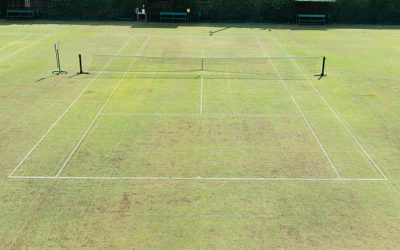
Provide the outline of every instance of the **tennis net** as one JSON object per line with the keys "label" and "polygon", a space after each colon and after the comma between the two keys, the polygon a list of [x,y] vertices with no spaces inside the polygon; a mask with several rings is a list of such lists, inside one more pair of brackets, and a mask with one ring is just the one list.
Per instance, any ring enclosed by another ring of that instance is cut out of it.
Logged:
{"label": "tennis net", "polygon": [[266,57],[222,57],[218,58],[202,57],[169,57],[147,56],[104,55],[84,55],[82,61],[80,56],[80,70],[82,74],[84,70],[91,72],[101,71],[146,73],[169,72],[201,72],[213,74],[250,74],[260,75],[279,74],[283,75],[294,74],[305,74],[324,75],[325,67],[325,57],[318,56]]}

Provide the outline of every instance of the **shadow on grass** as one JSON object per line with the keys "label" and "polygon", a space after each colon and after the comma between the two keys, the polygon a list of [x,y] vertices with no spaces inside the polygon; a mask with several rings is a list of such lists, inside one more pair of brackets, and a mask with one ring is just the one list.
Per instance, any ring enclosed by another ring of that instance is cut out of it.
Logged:
{"label": "shadow on grass", "polygon": [[[96,77],[106,79],[108,78],[113,79],[119,79],[123,77],[125,79],[144,79],[185,80],[199,80],[202,75],[198,71],[188,72],[190,71],[184,72],[137,72],[126,75],[124,72],[112,72],[106,72],[99,76],[95,72],[92,77],[94,78]],[[278,76],[274,74],[261,74],[241,73],[237,72],[226,75],[227,74],[204,74],[203,76],[205,80],[243,80],[250,81],[248,80],[263,81],[279,81],[283,80],[288,81],[304,81],[307,74],[294,74],[296,73],[282,75]],[[215,71],[214,73],[219,73]],[[320,80],[324,78],[319,78]]]}
{"label": "shadow on grass", "polygon": [[52,74],[45,77],[42,77],[35,81],[37,83],[41,82],[45,80],[47,80],[51,78],[53,78],[57,75]]}
{"label": "shadow on grass", "polygon": [[230,28],[231,27],[224,27],[224,28],[214,31],[213,31],[210,30],[209,34],[210,32],[210,36],[212,36],[216,33],[221,32]]}
{"label": "shadow on grass", "polygon": [[18,20],[0,20],[0,26],[20,25],[24,25],[28,26],[33,25],[76,25],[99,26],[114,26],[129,27],[135,29],[175,29],[183,27],[205,27],[219,29],[215,31],[210,31],[210,35],[214,35],[225,30],[233,28],[238,29],[242,28],[247,29],[269,30],[273,31],[274,29],[279,30],[322,30],[345,29],[364,29],[387,30],[395,30],[400,29],[400,25],[386,25],[378,24],[380,25],[370,24],[337,24],[315,25],[308,25],[286,24],[272,23],[250,22],[204,22],[182,23],[170,23],[148,22],[124,21],[108,21],[104,20],[100,21],[78,20],[52,20],[38,19],[36,20],[28,21]]}

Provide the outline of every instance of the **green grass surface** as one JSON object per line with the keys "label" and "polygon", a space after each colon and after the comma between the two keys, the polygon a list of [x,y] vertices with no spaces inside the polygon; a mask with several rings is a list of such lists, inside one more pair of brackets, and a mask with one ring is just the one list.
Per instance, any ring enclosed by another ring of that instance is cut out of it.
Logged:
{"label": "green grass surface", "polygon": [[[265,24],[193,24],[184,25],[112,22],[0,22],[0,247],[5,249],[28,248],[288,248],[398,248],[400,227],[400,186],[399,75],[400,33],[397,26],[300,26]],[[156,63],[134,58],[95,58],[92,54],[199,57],[327,56],[327,77],[319,79],[310,72],[320,66],[320,60],[268,60],[262,64],[249,61],[206,62],[204,72],[192,68],[201,65],[192,61]],[[52,44],[57,41],[62,43],[61,60],[67,75],[51,75],[56,66]],[[78,75],[77,53],[84,53],[84,66],[92,74]]]}

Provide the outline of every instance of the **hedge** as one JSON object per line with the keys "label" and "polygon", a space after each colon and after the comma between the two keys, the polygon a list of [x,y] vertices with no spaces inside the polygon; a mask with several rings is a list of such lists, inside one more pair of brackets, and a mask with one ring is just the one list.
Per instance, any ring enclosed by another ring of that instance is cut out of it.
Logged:
{"label": "hedge", "polygon": [[134,16],[134,11],[141,1],[129,0],[48,0],[47,9],[41,10],[41,16],[48,18],[72,18],[95,19],[114,19],[132,17]]}
{"label": "hedge", "polygon": [[[294,22],[296,14],[301,3],[297,3],[293,0],[194,0],[194,6],[200,10],[198,11],[202,14],[200,18],[214,20],[243,20],[288,22]],[[336,3],[302,3],[302,6],[308,5],[308,9],[312,11],[319,8],[320,12],[331,15],[331,21],[341,23],[400,23],[400,0],[336,0]]]}
{"label": "hedge", "polygon": [[[47,0],[47,8],[39,10],[39,16],[45,18],[71,18],[94,19],[106,19],[135,18],[134,13],[135,8],[140,6],[146,4],[151,20],[158,20],[158,15],[161,10],[171,11],[184,11],[188,7],[192,9],[192,20],[221,21],[233,20],[254,21],[287,22],[294,22],[299,4],[292,0]],[[343,23],[400,23],[400,0],[336,0],[336,3],[331,3],[323,5],[322,11],[330,16],[332,22]]]}

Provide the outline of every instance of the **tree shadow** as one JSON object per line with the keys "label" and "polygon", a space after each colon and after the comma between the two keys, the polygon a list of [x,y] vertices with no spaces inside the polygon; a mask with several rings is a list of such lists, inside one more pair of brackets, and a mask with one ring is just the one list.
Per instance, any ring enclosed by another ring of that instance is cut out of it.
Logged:
{"label": "tree shadow", "polygon": [[229,21],[223,22],[217,22],[207,21],[184,23],[170,23],[148,22],[127,21],[111,20],[94,20],[72,19],[57,20],[37,19],[32,21],[24,20],[0,20],[0,26],[19,25],[25,25],[29,26],[34,25],[44,25],[55,24],[60,26],[64,25],[68,26],[73,25],[102,26],[125,26],[134,29],[177,29],[183,27],[205,27],[219,29],[221,30],[211,31],[212,34],[232,28],[238,29],[243,28],[243,29],[274,30],[325,30],[323,31],[339,29],[363,29],[386,30],[395,30],[400,29],[400,25],[396,24],[336,24],[314,25],[298,25],[294,23],[279,23],[257,22]]}

